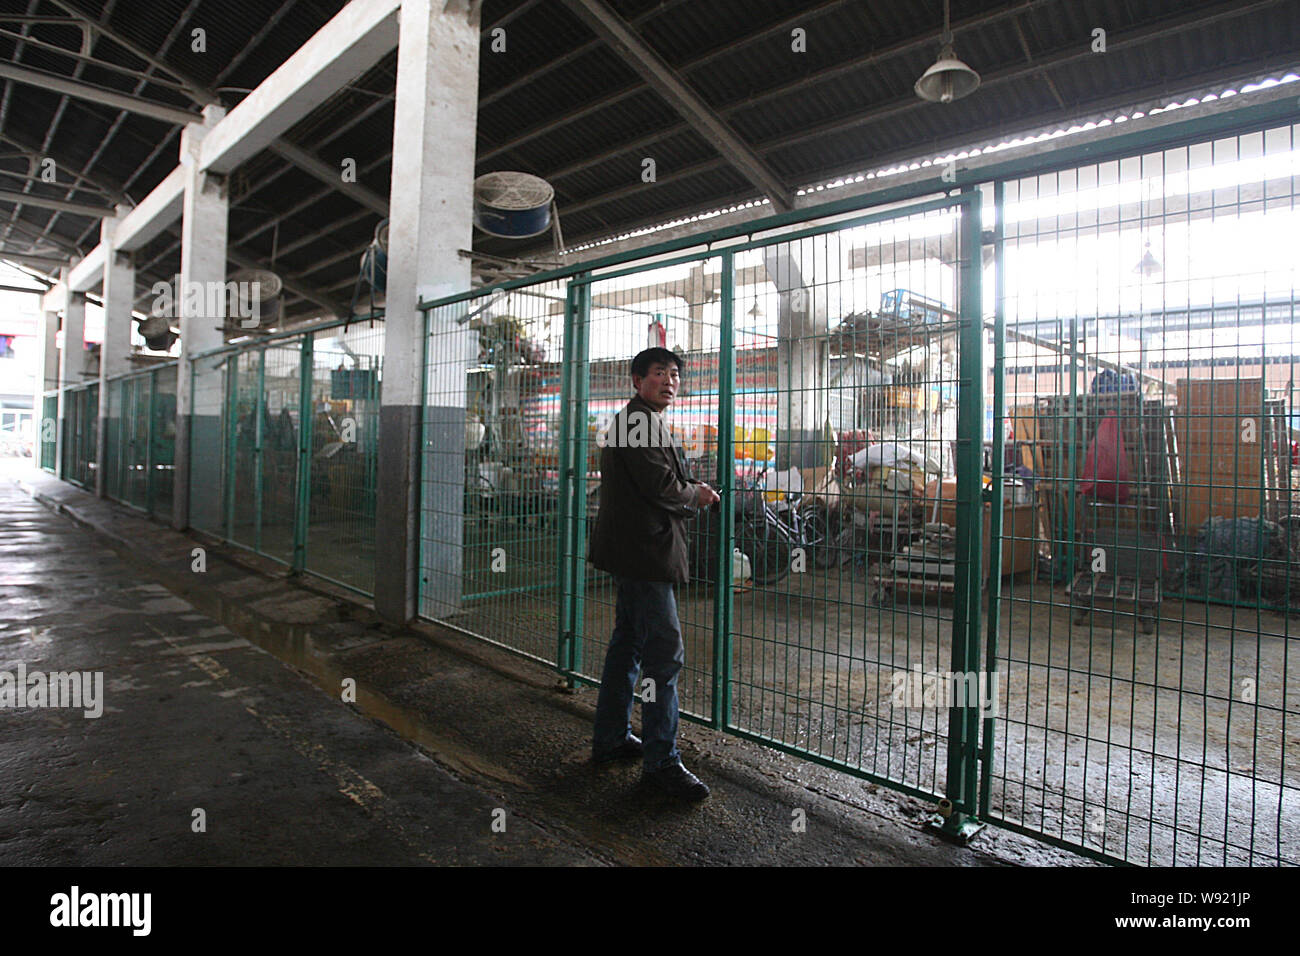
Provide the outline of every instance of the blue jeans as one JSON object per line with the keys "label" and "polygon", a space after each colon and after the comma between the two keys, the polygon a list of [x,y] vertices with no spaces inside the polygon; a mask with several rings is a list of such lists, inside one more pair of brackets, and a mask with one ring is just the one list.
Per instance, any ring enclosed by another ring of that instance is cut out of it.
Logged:
{"label": "blue jeans", "polygon": [[[678,726],[677,678],[684,662],[684,647],[672,583],[614,577],[618,587],[615,624],[606,655],[596,710],[593,751],[600,754],[620,745],[629,737],[634,695],[642,699],[642,729],[645,771],[654,771],[681,761],[675,743]],[[653,682],[653,700],[647,700],[646,679]],[[642,679],[642,687],[636,687],[638,670]]]}

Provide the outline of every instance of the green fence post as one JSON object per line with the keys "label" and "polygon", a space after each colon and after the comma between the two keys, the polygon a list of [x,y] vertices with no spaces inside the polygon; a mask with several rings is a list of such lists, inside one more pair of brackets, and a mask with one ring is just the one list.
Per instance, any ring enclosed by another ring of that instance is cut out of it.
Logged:
{"label": "green fence post", "polygon": [[571,673],[577,674],[583,666],[582,649],[586,573],[587,509],[586,479],[587,463],[587,412],[589,399],[588,338],[591,304],[591,285],[582,281],[576,288],[574,321],[575,347],[569,357],[573,365],[575,406],[573,419],[574,473],[574,547],[572,553],[572,622],[569,665]]}
{"label": "green fence post", "polygon": [[157,382],[158,370],[153,370],[148,374],[149,387],[147,403],[147,418],[145,430],[146,445],[145,452],[145,507],[149,515],[155,515],[154,444],[156,409]]}
{"label": "green fence post", "polygon": [[[961,675],[978,672],[981,589],[981,549],[983,506],[981,471],[984,385],[982,304],[980,274],[982,268],[980,198],[977,186],[962,191],[959,347],[957,449],[956,555],[957,571],[954,584],[951,672]],[[967,843],[983,826],[976,819],[979,731],[977,703],[964,699],[961,706],[949,707],[948,753],[945,795],[931,824],[946,837]]]}
{"label": "green fence post", "polygon": [[226,482],[223,490],[224,500],[225,529],[223,537],[230,541],[234,541],[234,519],[237,484],[237,457],[239,357],[236,353],[224,361],[225,371],[223,377],[225,393]]}
{"label": "green fence post", "polygon": [[1075,525],[1077,482],[1076,468],[1077,430],[1080,411],[1080,398],[1078,394],[1077,356],[1078,322],[1076,315],[1070,317],[1069,388],[1070,400],[1068,408],[1069,421],[1068,432],[1068,493],[1066,511],[1065,581],[1072,589],[1074,580],[1076,557],[1076,532]]}
{"label": "green fence post", "polygon": [[263,469],[264,465],[263,446],[263,419],[265,412],[265,382],[266,348],[260,348],[258,352],[258,380],[253,412],[255,418],[252,473],[253,477],[254,516],[253,520],[254,550],[258,553],[262,553],[262,515],[264,502],[263,487]]}
{"label": "green fence post", "polygon": [[299,454],[293,536],[293,552],[292,569],[299,574],[305,569],[311,490],[311,463],[313,412],[312,406],[313,356],[314,335],[308,332],[302,338],[300,366],[299,423]]}
{"label": "green fence post", "polygon": [[573,530],[574,506],[573,403],[573,381],[575,364],[571,359],[574,341],[576,284],[572,282],[566,284],[561,380],[559,455],[557,463],[559,471],[559,533],[557,543],[557,585],[560,601],[555,667],[559,673],[569,675],[568,687],[576,687],[569,662],[569,649],[573,634],[572,596],[574,537]]}
{"label": "green fence post", "polygon": [[730,250],[721,253],[721,307],[718,375],[717,486],[720,499],[715,578],[712,709],[712,726],[717,729],[729,728],[731,721],[731,634],[733,570],[732,559],[734,447],[734,256]]}
{"label": "green fence post", "polygon": [[[1002,689],[1001,682],[993,683],[990,675],[996,671],[1000,614],[1004,522],[1005,404],[1005,320],[1004,219],[1005,215],[1004,182],[996,181],[993,188],[995,211],[993,264],[994,268],[993,391],[993,464],[989,526],[988,612],[984,671],[981,680],[987,700],[997,707],[997,698]],[[985,715],[981,729],[979,801],[978,815],[986,820],[989,812],[994,738],[997,718]]]}

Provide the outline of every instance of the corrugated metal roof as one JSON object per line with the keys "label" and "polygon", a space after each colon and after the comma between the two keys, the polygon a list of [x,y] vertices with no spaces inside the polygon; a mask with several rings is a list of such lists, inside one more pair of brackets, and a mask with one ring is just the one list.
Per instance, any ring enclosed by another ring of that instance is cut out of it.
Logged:
{"label": "corrugated metal roof", "polygon": [[[1292,0],[952,0],[956,52],[985,78],[977,93],[947,108],[917,100],[911,86],[937,55],[942,0],[603,0],[652,51],[793,190],[824,178],[1032,128],[1274,69],[1295,69],[1300,5]],[[479,172],[514,168],[550,178],[556,188],[566,239],[573,243],[762,195],[707,133],[697,129],[570,8],[569,0],[485,0],[480,58]],[[246,0],[233,17],[225,0],[73,0],[84,15],[213,92],[232,108],[343,6],[345,0]],[[241,253],[268,263],[333,299],[347,299],[359,254],[380,216],[265,151],[232,176],[231,243]],[[106,188],[98,193],[61,176],[58,185],[24,183],[34,194],[86,202],[141,198],[176,165],[177,126],[5,80],[0,100],[0,136],[59,157],[60,166]],[[389,193],[395,53],[301,121],[284,137],[332,166],[354,157],[360,183],[383,197]],[[192,111],[199,105],[182,90],[92,64],[0,34],[0,58]],[[39,242],[88,251],[98,239],[98,221],[74,214],[0,203],[0,231],[11,251]],[[174,235],[163,234],[138,256],[147,273],[170,275],[180,264]],[[69,50],[80,48],[80,32],[67,26],[22,27],[11,21],[0,26]],[[101,33],[92,54],[105,63],[139,69],[143,60]],[[47,0],[0,0],[0,16],[65,15]],[[475,247],[499,255],[519,254],[519,246],[478,235]],[[1107,53],[1091,53],[1092,30],[1107,30]],[[506,52],[490,49],[494,24],[506,29]],[[645,157],[656,162],[657,182],[640,180]],[[204,29],[205,51],[191,49],[191,29]],[[794,28],[805,31],[806,53],[791,49]],[[0,170],[19,171],[21,158],[0,159]]]}

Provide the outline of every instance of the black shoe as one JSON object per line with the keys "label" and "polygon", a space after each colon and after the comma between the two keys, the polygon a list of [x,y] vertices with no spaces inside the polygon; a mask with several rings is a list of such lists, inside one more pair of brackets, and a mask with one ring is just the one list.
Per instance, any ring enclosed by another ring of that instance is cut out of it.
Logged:
{"label": "black shoe", "polygon": [[605,764],[623,760],[640,759],[643,755],[643,748],[642,741],[634,735],[629,734],[628,739],[612,749],[599,754],[593,753],[593,761],[597,764]]}
{"label": "black shoe", "polygon": [[710,795],[710,788],[689,771],[679,762],[664,768],[643,774],[643,782],[666,794],[675,798],[693,802],[703,800]]}

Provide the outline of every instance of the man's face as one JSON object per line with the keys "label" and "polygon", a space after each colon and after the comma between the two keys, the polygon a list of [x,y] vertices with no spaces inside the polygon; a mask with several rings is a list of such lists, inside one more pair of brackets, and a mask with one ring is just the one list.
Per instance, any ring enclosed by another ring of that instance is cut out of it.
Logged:
{"label": "man's face", "polygon": [[633,385],[640,397],[658,411],[663,411],[674,399],[680,384],[680,371],[675,363],[657,363],[652,365],[645,376],[633,375]]}

